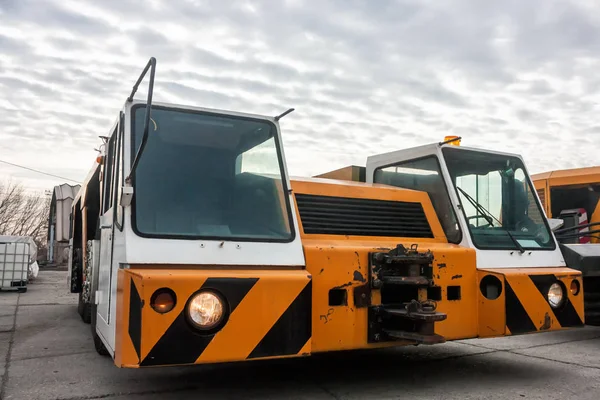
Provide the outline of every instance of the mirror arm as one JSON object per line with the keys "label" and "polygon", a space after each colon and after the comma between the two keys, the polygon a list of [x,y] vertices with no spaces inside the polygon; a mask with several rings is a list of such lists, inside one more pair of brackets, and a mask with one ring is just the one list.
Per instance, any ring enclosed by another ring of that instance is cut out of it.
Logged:
{"label": "mirror arm", "polygon": [[149,130],[149,125],[152,101],[154,82],[156,63],[156,59],[152,56],[133,87],[131,94],[127,99],[128,102],[132,102],[139,85],[144,78],[149,69],[150,70],[149,87],[147,100],[143,134],[139,148],[131,165],[130,173],[125,180],[125,184],[131,184],[131,179],[137,167],[141,155],[145,147]]}

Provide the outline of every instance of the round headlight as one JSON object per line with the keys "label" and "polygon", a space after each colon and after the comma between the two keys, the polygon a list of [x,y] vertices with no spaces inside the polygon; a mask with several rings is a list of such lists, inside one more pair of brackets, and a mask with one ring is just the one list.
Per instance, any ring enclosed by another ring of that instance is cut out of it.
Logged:
{"label": "round headlight", "polygon": [[563,300],[563,290],[561,286],[557,283],[553,283],[550,287],[548,291],[548,301],[552,308],[556,308],[560,306]]}
{"label": "round headlight", "polygon": [[223,320],[225,313],[225,308],[223,300],[216,293],[207,291],[205,292],[199,292],[192,297],[187,308],[187,312],[190,322],[197,328],[203,330],[209,330],[218,326]]}

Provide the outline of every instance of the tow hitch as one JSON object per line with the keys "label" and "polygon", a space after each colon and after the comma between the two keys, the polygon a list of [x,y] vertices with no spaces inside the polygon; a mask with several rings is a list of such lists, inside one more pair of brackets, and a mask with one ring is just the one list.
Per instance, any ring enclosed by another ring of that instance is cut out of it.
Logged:
{"label": "tow hitch", "polygon": [[398,340],[409,340],[421,344],[436,344],[445,342],[445,337],[435,334],[434,327],[435,322],[446,320],[447,315],[436,311],[437,305],[434,301],[427,298],[427,288],[433,285],[433,254],[429,251],[420,253],[416,245],[412,245],[410,249],[406,249],[403,245],[399,245],[394,249],[388,252],[376,252],[370,253],[370,290],[379,290],[381,297],[381,305],[369,306],[368,339],[370,343]]}

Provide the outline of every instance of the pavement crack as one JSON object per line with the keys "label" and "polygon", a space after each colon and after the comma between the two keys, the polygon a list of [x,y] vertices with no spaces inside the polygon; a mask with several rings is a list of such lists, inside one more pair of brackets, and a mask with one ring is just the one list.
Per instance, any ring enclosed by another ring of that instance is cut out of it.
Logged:
{"label": "pavement crack", "polygon": [[580,363],[571,362],[560,360],[533,355],[520,353],[516,351],[511,350],[507,352],[509,353],[526,357],[553,362],[555,362],[567,365],[576,366],[583,368],[591,369],[596,370],[600,370],[600,367],[578,364]]}
{"label": "pavement crack", "polygon": [[[520,350],[523,350],[539,348],[549,346],[559,345],[563,344],[580,342],[592,340],[600,339],[600,335],[582,339],[567,340],[558,342],[548,343],[541,344],[523,347],[518,347],[501,349],[485,346],[485,345],[469,343],[459,343],[457,344],[472,346],[484,349],[495,351],[504,351],[508,352]],[[506,336],[507,338],[512,336]]]}
{"label": "pavement crack", "polygon": [[17,316],[19,305],[19,301],[21,296],[19,292],[17,295],[17,300],[13,317],[13,327],[11,331],[8,348],[4,364],[4,373],[2,377],[2,381],[0,387],[0,400],[4,399],[8,382],[10,365],[11,355],[15,337]]}
{"label": "pavement crack", "polygon": [[317,386],[327,394],[336,400],[342,400],[342,397],[338,395],[331,390],[326,387],[322,384],[317,384]]}
{"label": "pavement crack", "polygon": [[559,342],[543,344],[529,346],[527,347],[523,347],[511,349],[509,350],[523,350],[539,348],[547,346],[559,345],[564,344],[580,342],[592,340],[600,339],[600,335],[592,337],[583,339],[579,339],[569,340]]}
{"label": "pavement crack", "polygon": [[105,394],[85,396],[67,397],[60,397],[52,399],[54,400],[93,400],[102,399],[121,396],[127,396],[128,398],[132,396],[140,396],[160,394],[169,393],[177,393],[189,391],[196,390],[200,389],[200,386],[185,386],[187,387],[173,388],[169,388],[153,390],[149,390],[136,392],[117,392]]}
{"label": "pavement crack", "polygon": [[60,357],[69,356],[75,355],[97,353],[93,350],[82,350],[82,351],[66,353],[52,354],[43,355],[26,357],[18,358],[13,358],[12,361],[23,361],[39,359],[48,358]]}
{"label": "pavement crack", "polygon": [[457,342],[457,344],[465,346],[473,346],[475,347],[484,349],[488,350],[492,350],[494,351],[499,349],[497,349],[488,347],[483,345],[470,343],[463,343]]}

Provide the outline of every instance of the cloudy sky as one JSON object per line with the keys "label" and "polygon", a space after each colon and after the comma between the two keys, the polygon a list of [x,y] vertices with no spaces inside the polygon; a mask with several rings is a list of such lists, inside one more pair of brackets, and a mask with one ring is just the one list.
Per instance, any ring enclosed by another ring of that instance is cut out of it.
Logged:
{"label": "cloudy sky", "polygon": [[[600,164],[600,2],[593,0],[511,0],[491,2],[476,0],[374,0],[273,0],[269,1],[147,0],[0,0],[0,159],[77,180],[83,180],[95,156],[100,135],[106,135],[149,56],[157,57],[156,100],[274,115],[294,106],[296,111],[281,121],[290,172],[295,175],[313,175],[350,164],[364,165],[367,155],[438,141],[448,134],[463,135],[463,145],[485,147],[523,154],[531,172]],[[46,190],[63,181],[0,163],[0,179],[20,180],[30,189]]]}

